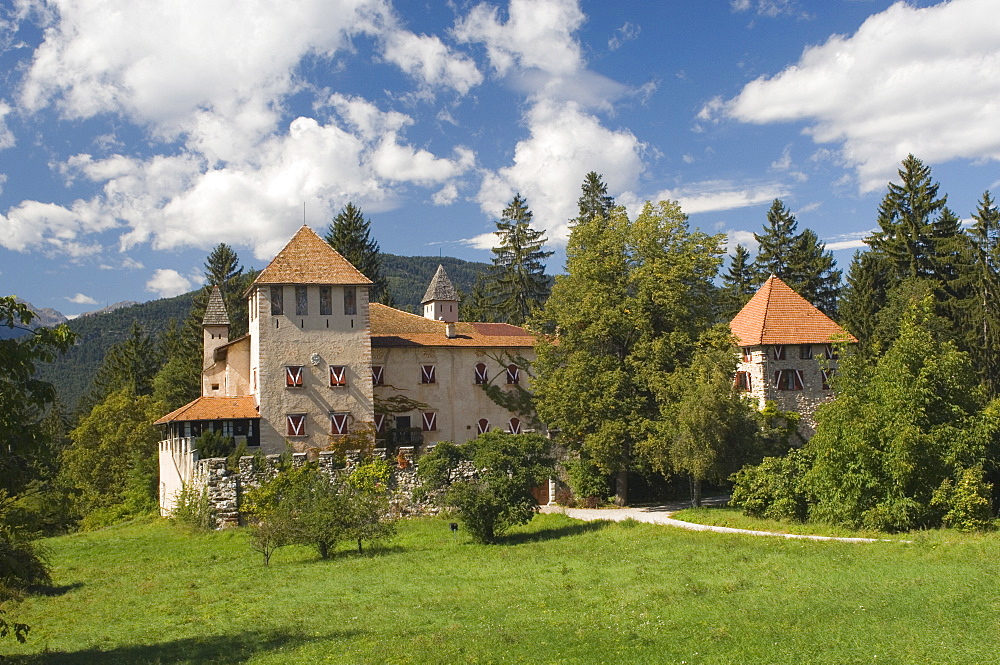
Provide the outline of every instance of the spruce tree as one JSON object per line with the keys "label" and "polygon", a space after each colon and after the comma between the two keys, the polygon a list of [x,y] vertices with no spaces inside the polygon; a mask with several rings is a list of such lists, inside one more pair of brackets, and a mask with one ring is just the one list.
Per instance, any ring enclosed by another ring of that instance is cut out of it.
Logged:
{"label": "spruce tree", "polygon": [[853,257],[839,304],[839,310],[843,326],[859,340],[860,349],[864,352],[880,352],[876,336],[878,318],[877,314],[886,307],[891,283],[891,267],[887,259],[882,255],[872,251],[864,252],[856,251]]}
{"label": "spruce tree", "polygon": [[767,213],[767,221],[761,234],[754,233],[754,237],[758,244],[758,253],[754,264],[755,288],[763,284],[772,274],[787,282],[791,281],[788,262],[796,246],[797,236],[797,221],[781,200],[775,199]]}
{"label": "spruce tree", "polygon": [[526,200],[517,194],[503,212],[501,220],[496,221],[498,245],[492,249],[494,266],[490,288],[490,297],[495,306],[498,320],[516,325],[523,325],[533,311],[544,303],[549,294],[550,286],[549,278],[545,274],[544,260],[554,253],[542,249],[546,240],[544,233],[531,228],[532,212],[528,209]]}
{"label": "spruce tree", "polygon": [[977,210],[972,216],[975,221],[970,230],[971,249],[969,253],[971,293],[968,304],[969,328],[975,340],[970,347],[980,373],[984,378],[991,397],[1000,396],[1000,212],[989,191],[985,191],[979,202]]}
{"label": "spruce tree", "polygon": [[743,244],[738,244],[731,258],[728,270],[722,277],[723,286],[721,290],[722,304],[721,318],[727,320],[732,318],[748,301],[755,291],[754,284],[753,266],[749,252]]}
{"label": "spruce tree", "polygon": [[607,185],[603,182],[602,175],[592,171],[587,173],[581,187],[582,193],[578,200],[579,213],[575,222],[587,221],[596,216],[605,219],[609,217],[615,206],[614,198],[607,194]]}
{"label": "spruce tree", "polygon": [[387,281],[382,272],[382,258],[378,242],[370,237],[370,221],[365,218],[361,210],[350,201],[337,215],[329,226],[324,239],[360,271],[374,283],[370,288],[370,302],[385,302],[389,298]]}

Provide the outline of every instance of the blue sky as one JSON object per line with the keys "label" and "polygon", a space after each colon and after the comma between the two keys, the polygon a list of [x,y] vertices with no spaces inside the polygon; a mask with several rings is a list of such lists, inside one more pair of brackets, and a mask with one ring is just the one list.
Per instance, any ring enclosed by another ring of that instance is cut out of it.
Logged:
{"label": "blue sky", "polygon": [[320,232],[348,200],[360,206],[372,222],[373,234],[386,252],[488,260],[493,222],[516,191],[523,194],[556,251],[549,272],[561,271],[566,233],[586,171],[602,173],[611,193],[634,214],[645,200],[678,199],[694,226],[750,244],[773,198],[782,198],[804,227],[815,229],[844,267],[874,223],[878,204],[901,159],[911,152],[929,164],[955,212],[967,219],[983,191],[1000,187],[1000,14],[996,0],[894,3],[877,0],[675,0],[671,2],[563,0],[397,3],[381,0],[304,0],[297,2],[205,0],[108,0],[101,2],[7,0],[0,18],[0,291],[71,315],[123,300],[151,300],[197,287],[205,255],[218,242],[233,244],[245,264],[262,268],[304,220]]}

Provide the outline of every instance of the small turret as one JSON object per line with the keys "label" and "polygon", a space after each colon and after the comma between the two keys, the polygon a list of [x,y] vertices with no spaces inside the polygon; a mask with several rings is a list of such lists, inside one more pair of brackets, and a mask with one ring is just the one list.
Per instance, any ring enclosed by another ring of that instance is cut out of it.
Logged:
{"label": "small turret", "polygon": [[229,339],[230,322],[221,291],[218,286],[214,286],[210,295],[203,320],[203,368],[208,369],[214,362],[214,352],[220,347],[228,343]]}
{"label": "small turret", "polygon": [[458,322],[458,311],[460,299],[443,266],[439,265],[421,302],[424,308],[423,316],[428,319],[443,321],[447,323]]}

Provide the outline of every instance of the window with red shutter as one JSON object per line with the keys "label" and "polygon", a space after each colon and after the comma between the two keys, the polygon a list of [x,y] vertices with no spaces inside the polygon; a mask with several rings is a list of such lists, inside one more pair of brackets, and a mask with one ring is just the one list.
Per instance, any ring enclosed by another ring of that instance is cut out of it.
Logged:
{"label": "window with red shutter", "polygon": [[435,365],[421,365],[421,384],[432,384],[436,383]]}
{"label": "window with red shutter", "polygon": [[735,388],[740,391],[748,392],[752,390],[751,378],[749,373],[745,371],[738,371],[735,376],[734,385]]}
{"label": "window with red shutter", "polygon": [[341,387],[346,386],[346,366],[336,366],[332,365],[329,366],[330,380],[330,386],[335,387]]}
{"label": "window with red shutter", "polygon": [[777,390],[785,391],[802,390],[803,386],[802,375],[800,370],[788,369],[783,370],[774,371],[774,383]]}
{"label": "window with red shutter", "polygon": [[303,366],[285,366],[286,382],[286,387],[293,388],[299,388],[303,387]]}
{"label": "window with red shutter", "polygon": [[477,385],[488,384],[488,371],[486,365],[483,363],[478,363],[475,367],[475,382]]}
{"label": "window with red shutter", "polygon": [[519,382],[519,369],[516,365],[512,364],[507,366],[506,371],[506,380],[507,384],[512,385],[517,385]]}
{"label": "window with red shutter", "polygon": [[436,412],[422,412],[422,431],[432,432],[437,430],[436,421]]}
{"label": "window with red shutter", "polygon": [[742,362],[747,363],[752,362],[752,351],[750,347],[742,347],[741,350],[742,358]]}
{"label": "window with red shutter", "polygon": [[485,419],[480,419],[477,423],[477,433],[481,435],[489,431],[490,425],[488,420],[484,418]]}
{"label": "window with red shutter", "polygon": [[834,345],[830,344],[825,344],[825,356],[827,359],[834,360],[838,359],[838,354]]}
{"label": "window with red shutter", "polygon": [[375,424],[376,430],[378,434],[386,434],[386,414],[375,414]]}
{"label": "window with red shutter", "polygon": [[331,413],[331,434],[336,435],[345,435],[349,433],[349,413]]}
{"label": "window with red shutter", "polygon": [[287,434],[289,436],[305,436],[306,432],[305,430],[306,414],[289,414],[286,416]]}

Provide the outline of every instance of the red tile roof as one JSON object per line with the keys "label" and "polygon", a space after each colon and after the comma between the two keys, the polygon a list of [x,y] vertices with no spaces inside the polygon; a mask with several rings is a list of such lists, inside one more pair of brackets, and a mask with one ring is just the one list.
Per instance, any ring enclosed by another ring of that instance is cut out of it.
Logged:
{"label": "red tile roof", "polygon": [[304,224],[299,230],[264,270],[258,276],[253,284],[325,284],[368,285],[373,283],[309,227]]}
{"label": "red tile roof", "polygon": [[253,396],[226,397],[210,396],[204,396],[198,398],[186,405],[162,417],[154,423],[158,425],[178,421],[221,420],[260,418]]}
{"label": "red tile roof", "polygon": [[841,340],[857,342],[855,338],[773,274],[730,323],[733,335],[737,337],[741,346],[751,346],[773,344],[794,344],[825,343]]}
{"label": "red tile roof", "polygon": [[378,303],[371,303],[370,308],[371,341],[373,347],[426,346],[445,347],[532,347],[535,339],[529,332],[522,328],[508,324],[460,322],[454,323],[456,336],[450,339],[446,335],[446,323],[401,311]]}

